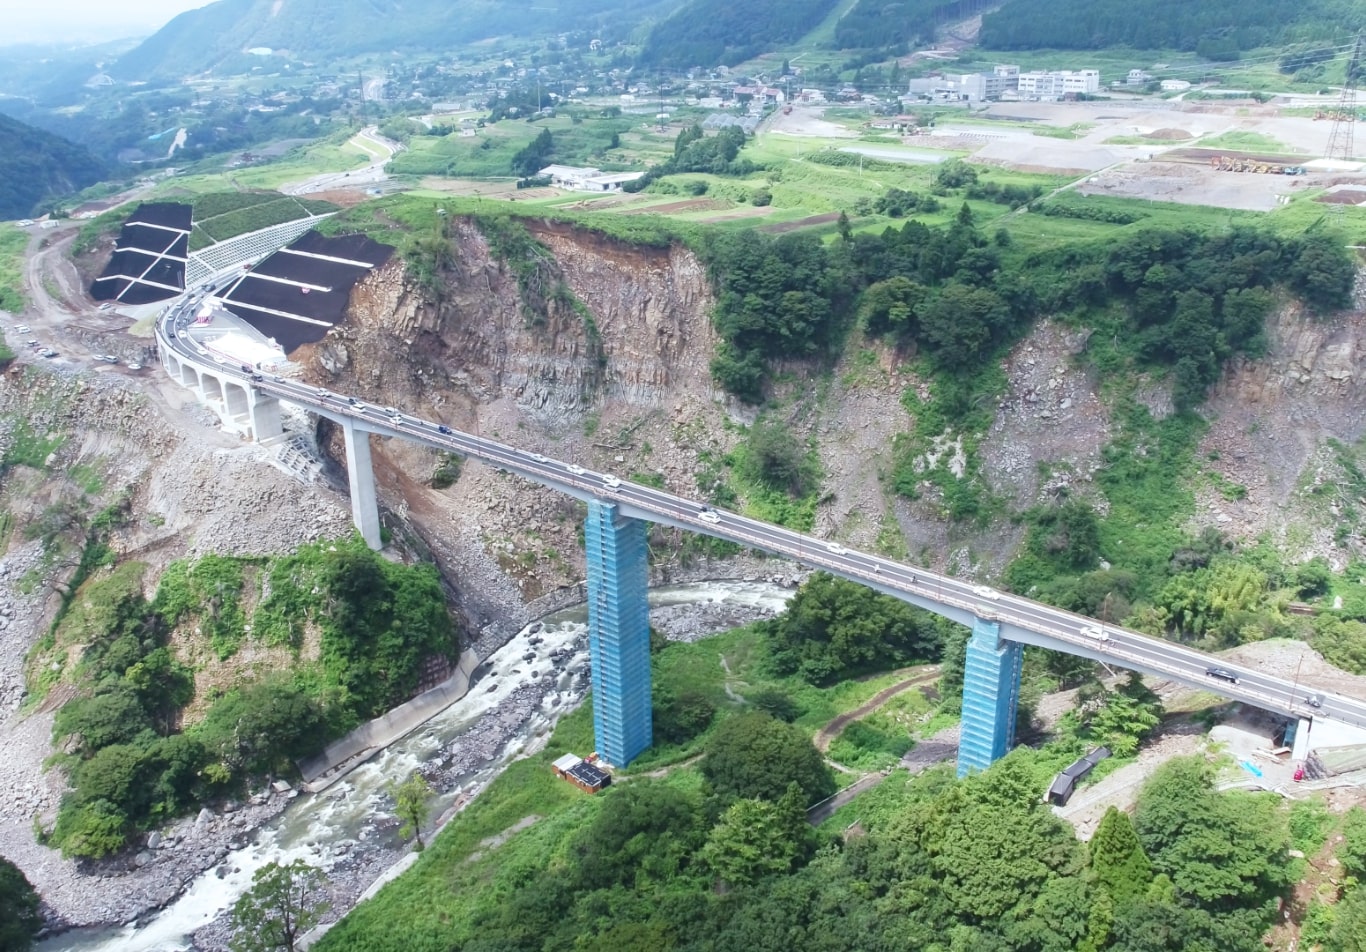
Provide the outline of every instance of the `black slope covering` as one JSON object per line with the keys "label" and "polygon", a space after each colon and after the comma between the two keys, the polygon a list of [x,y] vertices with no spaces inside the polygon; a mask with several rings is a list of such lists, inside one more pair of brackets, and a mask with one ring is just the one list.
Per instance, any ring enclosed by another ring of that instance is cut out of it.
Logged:
{"label": "black slope covering", "polygon": [[97,300],[117,300],[130,304],[149,303],[173,298],[185,285],[185,258],[188,253],[188,233],[191,227],[192,206],[179,203],[142,203],[122,227],[115,251],[101,275],[91,286],[91,296]]}
{"label": "black slope covering", "polygon": [[[352,287],[371,270],[363,265],[379,266],[388,260],[394,249],[358,234],[329,238],[310,230],[283,250],[267,257],[227,288],[223,295],[227,308],[267,336],[275,339],[288,354],[300,345],[319,341],[332,325],[342,323]],[[308,253],[291,255],[290,250]]]}

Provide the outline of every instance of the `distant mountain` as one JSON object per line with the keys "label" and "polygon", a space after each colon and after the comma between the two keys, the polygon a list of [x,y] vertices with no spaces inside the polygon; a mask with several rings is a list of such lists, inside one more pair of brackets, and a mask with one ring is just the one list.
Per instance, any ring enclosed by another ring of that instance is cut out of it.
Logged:
{"label": "distant mountain", "polygon": [[796,41],[816,27],[841,0],[689,0],[651,31],[640,58],[643,65],[678,68],[697,66],[733,65]]}
{"label": "distant mountain", "polygon": [[98,182],[108,173],[107,168],[83,147],[0,114],[0,220],[21,218],[30,215],[42,202],[62,197]]}
{"label": "distant mountain", "polygon": [[120,59],[108,72],[124,80],[175,79],[217,67],[251,49],[285,50],[298,59],[317,60],[381,51],[441,50],[493,36],[530,36],[618,25],[670,4],[660,0],[221,0],[182,14]]}

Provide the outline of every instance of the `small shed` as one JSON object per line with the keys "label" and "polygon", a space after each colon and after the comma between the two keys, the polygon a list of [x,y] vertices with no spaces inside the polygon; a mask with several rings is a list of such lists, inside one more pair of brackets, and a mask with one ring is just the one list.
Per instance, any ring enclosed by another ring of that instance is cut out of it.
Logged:
{"label": "small shed", "polygon": [[1112,753],[1105,747],[1101,746],[1093,750],[1085,756],[1071,764],[1056,775],[1045,797],[1046,801],[1058,806],[1064,806],[1073,794],[1077,783],[1091,772],[1094,767],[1102,760],[1109,757]]}
{"label": "small shed", "polygon": [[552,769],[556,775],[590,793],[596,793],[611,783],[611,775],[596,765],[569,752],[552,763]]}

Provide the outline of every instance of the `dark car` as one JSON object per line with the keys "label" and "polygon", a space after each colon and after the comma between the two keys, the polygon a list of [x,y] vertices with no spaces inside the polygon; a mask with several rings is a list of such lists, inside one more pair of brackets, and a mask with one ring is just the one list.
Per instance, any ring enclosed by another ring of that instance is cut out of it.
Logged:
{"label": "dark car", "polygon": [[448,426],[444,425],[438,425],[437,429],[439,433],[446,434],[451,434],[452,430]]}
{"label": "dark car", "polygon": [[1220,667],[1210,667],[1205,672],[1207,676],[1234,684],[1239,684],[1239,677],[1232,671],[1228,669]]}

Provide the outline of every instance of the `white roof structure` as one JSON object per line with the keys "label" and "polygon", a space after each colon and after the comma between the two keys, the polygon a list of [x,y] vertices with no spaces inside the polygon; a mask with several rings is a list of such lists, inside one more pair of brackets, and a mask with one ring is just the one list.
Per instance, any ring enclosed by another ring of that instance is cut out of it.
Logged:
{"label": "white roof structure", "polygon": [[567,753],[553,762],[553,767],[560,772],[565,773],[582,762],[583,759],[572,753]]}

